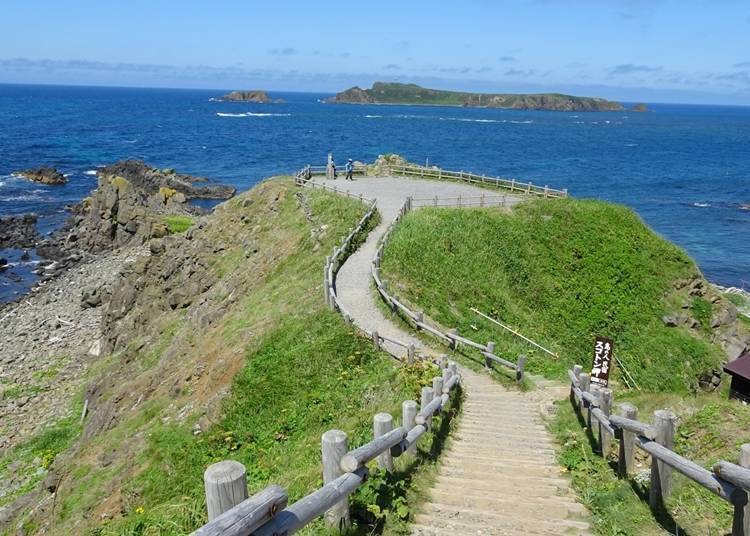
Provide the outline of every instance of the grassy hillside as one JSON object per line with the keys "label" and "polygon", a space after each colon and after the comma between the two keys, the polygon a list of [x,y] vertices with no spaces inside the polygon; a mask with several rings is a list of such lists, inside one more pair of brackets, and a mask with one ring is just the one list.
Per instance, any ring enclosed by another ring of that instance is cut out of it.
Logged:
{"label": "grassy hillside", "polygon": [[[750,413],[745,406],[727,399],[727,381],[717,393],[700,392],[697,384],[704,373],[718,369],[726,356],[719,344],[711,341],[725,330],[747,331],[747,324],[714,327],[717,312],[726,310],[727,300],[708,288],[692,260],[681,250],[654,234],[628,209],[599,201],[565,200],[525,202],[512,211],[425,209],[410,213],[395,230],[382,264],[383,277],[399,294],[445,327],[455,327],[475,341],[495,341],[500,354],[512,360],[520,353],[528,354],[530,370],[564,380],[566,369],[576,362],[590,368],[594,335],[611,336],[615,341],[615,355],[624,363],[642,390],[628,390],[622,380],[622,367],[614,365],[613,389],[616,403],[630,401],[640,409],[640,420],[649,421],[655,409],[671,409],[680,417],[675,450],[708,468],[719,458],[737,462],[740,444],[750,441]],[[667,511],[653,515],[644,499],[648,496],[649,457],[638,453],[636,479],[618,480],[610,462],[595,454],[588,435],[566,400],[560,402],[550,430],[560,443],[559,463],[569,472],[581,501],[591,510],[596,531],[603,535],[648,535],[667,534],[718,535],[730,532],[732,510],[728,504],[678,475]],[[471,313],[471,306],[492,315],[559,354],[555,360]],[[670,328],[664,318],[681,316],[685,319]],[[467,351],[464,360],[479,357]]]}
{"label": "grassy hillside", "polygon": [[[374,351],[369,340],[362,339],[322,302],[321,271],[326,254],[365,212],[362,203],[322,192],[295,189],[290,179],[268,181],[222,206],[216,213],[183,233],[165,239],[129,267],[107,313],[108,344],[114,349],[90,371],[90,382],[81,398],[90,400],[89,415],[82,430],[74,416],[46,435],[4,456],[0,469],[39,471],[39,481],[49,472],[61,479],[55,496],[42,489],[18,515],[6,534],[15,534],[16,523],[27,533],[119,535],[186,534],[205,522],[202,473],[206,466],[221,459],[237,459],[247,466],[251,493],[273,482],[286,487],[293,502],[321,485],[320,435],[335,427],[347,432],[353,447],[371,438],[372,416],[383,410],[399,415],[401,401],[416,397],[421,383],[435,374],[428,366],[397,369],[391,357]],[[408,512],[407,489],[376,477],[355,499],[357,531],[363,533],[397,525]],[[307,534],[325,532],[319,522],[306,530]],[[421,458],[432,459],[428,440]],[[382,499],[395,493],[396,501]]]}
{"label": "grassy hillside", "polygon": [[[514,360],[519,352],[529,355],[529,370],[560,378],[573,363],[590,364],[595,335],[614,337],[617,355],[642,389],[688,391],[696,387],[701,373],[718,368],[723,356],[720,348],[709,343],[707,330],[665,326],[662,317],[686,304],[703,318],[711,316],[712,304],[704,298],[688,296],[688,287],[678,289],[679,282],[701,277],[694,263],[683,251],[654,234],[629,209],[601,202],[572,200],[526,202],[510,213],[493,210],[459,210],[425,209],[412,213],[397,227],[383,259],[384,278],[397,287],[399,295],[425,309],[425,313],[446,327],[458,327],[460,332],[478,341],[495,341],[501,354]],[[556,359],[528,345],[470,311],[471,306],[489,314],[560,355]],[[615,366],[615,376],[622,371]]]}
{"label": "grassy hillside", "polygon": [[567,111],[602,111],[623,110],[622,105],[601,98],[581,97],[556,93],[534,94],[497,94],[475,93],[429,89],[414,84],[375,82],[371,89],[351,88],[332,97],[328,102],[341,103],[412,104],[447,106],[466,106],[511,109]]}

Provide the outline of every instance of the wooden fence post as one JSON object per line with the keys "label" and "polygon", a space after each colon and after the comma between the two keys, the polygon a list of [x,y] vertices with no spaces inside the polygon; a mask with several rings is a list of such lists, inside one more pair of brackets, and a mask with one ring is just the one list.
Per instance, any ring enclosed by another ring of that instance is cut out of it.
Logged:
{"label": "wooden fence post", "polygon": [[[421,410],[425,409],[434,398],[433,389],[430,387],[424,386],[426,387],[422,387],[421,394],[421,403],[420,408]],[[425,424],[425,429],[430,430],[432,421],[431,417],[427,417]]]}
{"label": "wooden fence post", "polygon": [[[664,508],[665,502],[669,497],[671,493],[672,483],[672,469],[665,463],[652,458],[651,469],[651,480],[649,494],[649,503],[652,509],[659,509]],[[674,448],[674,439],[676,418],[675,414],[667,410],[658,410],[654,412],[654,419],[655,441],[659,444],[671,450]]]}
{"label": "wooden fence post", "polygon": [[433,387],[433,392],[435,397],[441,396],[443,393],[443,389],[444,385],[443,381],[442,376],[438,377],[434,377],[432,385]]}
{"label": "wooden fence post", "polygon": [[457,336],[458,332],[457,328],[453,328],[448,331],[448,335],[451,340],[450,347],[452,350],[456,350],[458,345],[457,341],[454,337],[453,339],[452,336]]}
{"label": "wooden fence post", "polygon": [[[592,425],[593,421],[592,416],[592,411],[596,405],[592,407],[592,403],[588,403],[586,407],[587,407],[587,414],[586,419],[587,425],[593,435],[594,431]],[[589,391],[594,399],[592,400],[598,401],[599,396],[599,392],[601,388],[598,384],[589,384]]]}
{"label": "wooden fence post", "polygon": [[[611,389],[603,388],[599,390],[598,397],[600,410],[608,417],[611,415],[612,402],[613,396]],[[599,425],[599,444],[601,451],[601,455],[606,458],[610,452],[611,442],[612,438],[601,423]]]}
{"label": "wooden fence post", "polygon": [[[583,373],[582,371],[579,375],[580,390],[581,388],[582,393],[589,392],[590,388],[590,377],[588,373]],[[583,417],[583,410],[587,407],[587,403],[585,401],[582,397],[579,403],[579,411]]]}
{"label": "wooden fence post", "polygon": [[[415,426],[415,418],[417,414],[417,403],[412,400],[407,400],[402,403],[402,426],[409,431]],[[407,448],[407,453],[414,455],[416,454],[416,442]]]}
{"label": "wooden fence post", "polygon": [[[379,413],[374,416],[374,437],[377,438],[393,430],[393,420],[391,415],[387,413]],[[394,470],[394,463],[390,449],[386,449],[384,452],[377,456],[377,463],[380,468],[392,474]]]}
{"label": "wooden fence post", "polygon": [[[579,377],[582,371],[582,365],[574,365],[573,370],[573,374],[577,381],[579,381]],[[576,405],[574,390],[575,384],[571,382],[570,396],[571,404]]]}
{"label": "wooden fence post", "polygon": [[[740,534],[743,536],[750,536],[750,504],[746,504],[743,509],[742,522],[742,531]],[[739,465],[745,468],[750,468],[750,444],[743,444],[741,447]],[[735,516],[738,514],[735,511]]]}
{"label": "wooden fence post", "polygon": [[[488,343],[487,341],[486,349],[487,353],[492,354],[494,355],[495,349],[495,343],[490,341]],[[485,367],[489,369],[490,368],[492,367],[492,361],[489,357],[485,356]]]}
{"label": "wooden fence post", "polygon": [[375,350],[380,350],[381,348],[380,339],[379,335],[377,331],[373,331],[372,335],[372,339]]}
{"label": "wooden fence post", "polygon": [[416,349],[414,344],[410,344],[407,348],[407,364],[409,365],[413,365],[415,361]]}
{"label": "wooden fence post", "polygon": [[245,466],[239,462],[231,460],[225,460],[209,466],[204,473],[204,484],[209,522],[220,515],[248,498],[248,493]]}
{"label": "wooden fence post", "polygon": [[527,359],[525,355],[519,355],[517,362],[516,369],[516,381],[521,382],[522,380]]}
{"label": "wooden fence post", "polygon": [[[321,442],[321,447],[324,484],[327,484],[344,474],[339,464],[348,451],[348,442],[346,433],[340,430],[333,429],[326,432],[322,435]],[[344,499],[336,504],[324,513],[324,517],[326,525],[337,529],[342,533],[350,526],[350,518],[348,500]]]}
{"label": "wooden fence post", "polygon": [[420,323],[424,323],[424,312],[420,311],[416,313],[416,318],[415,320],[417,324],[416,326],[416,330],[420,332],[421,328],[418,324]]}
{"label": "wooden fence post", "polygon": [[[624,478],[634,471],[634,452],[635,434],[629,431],[620,429],[619,434],[619,445],[618,468],[619,476]],[[620,415],[631,420],[637,420],[638,416],[638,411],[636,407],[629,403],[624,403],[620,405]]]}
{"label": "wooden fence post", "polygon": [[448,356],[444,354],[440,356],[440,366],[441,370],[447,369],[448,367]]}

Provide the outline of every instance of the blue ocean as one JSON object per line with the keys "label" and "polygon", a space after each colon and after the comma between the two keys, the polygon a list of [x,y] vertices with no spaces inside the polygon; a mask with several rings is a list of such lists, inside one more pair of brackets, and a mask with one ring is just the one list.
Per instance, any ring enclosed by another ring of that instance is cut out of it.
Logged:
{"label": "blue ocean", "polygon": [[[271,97],[285,100],[280,105],[215,102],[226,91],[0,85],[0,215],[38,213],[40,232],[50,232],[66,218],[65,206],[76,203],[96,186],[95,169],[127,157],[228,183],[244,191],[270,175],[290,173],[308,163],[322,164],[330,150],[340,163],[348,157],[369,162],[382,153],[396,152],[416,162],[569,189],[573,196],[610,200],[630,206],[657,232],[686,249],[713,283],[750,288],[750,211],[741,206],[750,202],[750,107],[649,104],[650,112],[573,113],[417,106],[335,105],[320,102],[329,95],[302,93],[270,93]],[[70,177],[65,186],[44,186],[11,176],[14,171],[41,165],[53,165]],[[0,276],[0,302],[15,298],[33,282],[32,263],[19,282]],[[0,250],[0,256],[21,264],[18,251]]]}

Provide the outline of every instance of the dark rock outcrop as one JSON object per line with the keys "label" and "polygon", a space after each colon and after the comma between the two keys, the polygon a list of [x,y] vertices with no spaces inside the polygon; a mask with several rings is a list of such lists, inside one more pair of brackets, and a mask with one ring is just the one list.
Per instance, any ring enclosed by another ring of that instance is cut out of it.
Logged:
{"label": "dark rock outcrop", "polygon": [[27,214],[25,215],[0,218],[0,248],[29,248],[34,247],[40,238],[37,232],[36,227],[37,217],[33,214]]}
{"label": "dark rock outcrop", "polygon": [[645,104],[641,103],[637,103],[632,109],[633,112],[636,112],[641,113],[649,111],[648,107]]}
{"label": "dark rock outcrop", "polygon": [[234,102],[265,103],[282,102],[278,100],[274,102],[265,91],[259,90],[245,90],[243,91],[233,91],[221,97],[219,100],[223,101]]}
{"label": "dark rock outcrop", "polygon": [[55,168],[51,167],[39,167],[17,172],[16,174],[25,178],[31,181],[49,185],[59,185],[67,183],[67,178]]}

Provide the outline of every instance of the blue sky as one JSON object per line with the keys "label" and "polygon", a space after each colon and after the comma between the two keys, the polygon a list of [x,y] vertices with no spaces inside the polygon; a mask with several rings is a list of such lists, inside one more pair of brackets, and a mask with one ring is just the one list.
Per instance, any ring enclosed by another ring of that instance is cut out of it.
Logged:
{"label": "blue sky", "polygon": [[0,38],[0,82],[164,87],[250,89],[334,92],[353,85],[368,86],[375,80],[410,81],[434,87],[483,91],[558,91],[632,101],[750,104],[750,2],[746,0],[496,0],[368,2],[346,1],[309,2],[293,1],[177,1],[6,0],[3,4]]}

